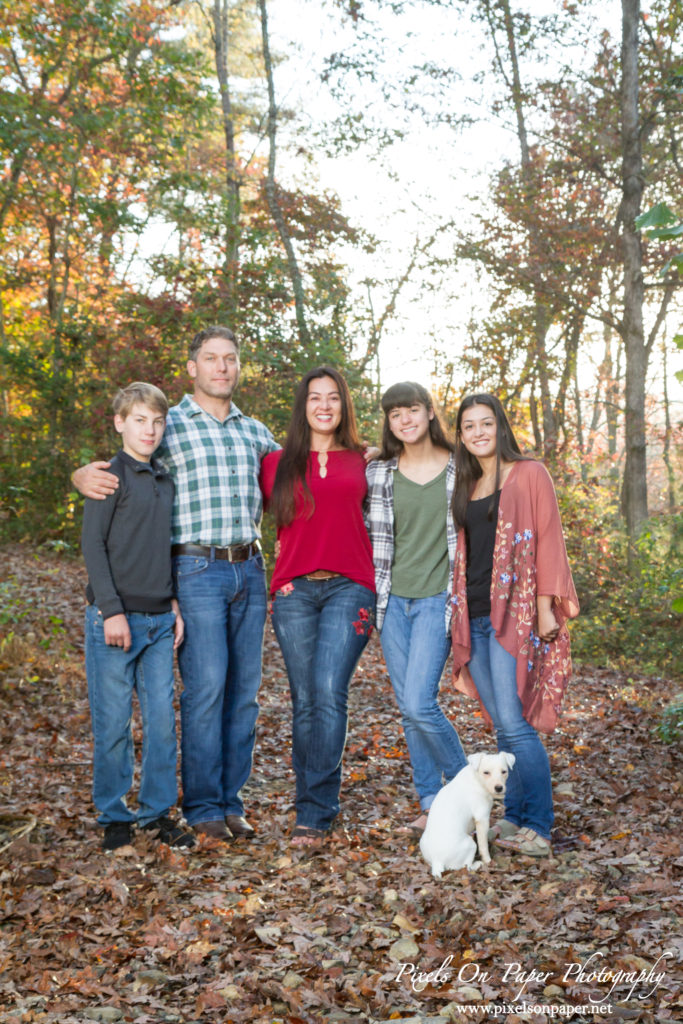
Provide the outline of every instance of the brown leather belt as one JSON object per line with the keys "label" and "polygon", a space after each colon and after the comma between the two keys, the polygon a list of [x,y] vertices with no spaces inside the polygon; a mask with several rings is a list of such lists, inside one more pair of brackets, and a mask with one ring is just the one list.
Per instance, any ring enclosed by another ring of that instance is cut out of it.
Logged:
{"label": "brown leather belt", "polygon": [[226,560],[230,562],[241,562],[246,560],[260,552],[260,543],[256,541],[250,544],[224,547],[208,546],[190,543],[172,545],[171,552],[172,556],[184,555],[219,560]]}
{"label": "brown leather belt", "polygon": [[308,580],[324,581],[339,577],[342,574],[334,572],[329,572],[325,570],[317,570],[310,574],[306,574],[305,577]]}

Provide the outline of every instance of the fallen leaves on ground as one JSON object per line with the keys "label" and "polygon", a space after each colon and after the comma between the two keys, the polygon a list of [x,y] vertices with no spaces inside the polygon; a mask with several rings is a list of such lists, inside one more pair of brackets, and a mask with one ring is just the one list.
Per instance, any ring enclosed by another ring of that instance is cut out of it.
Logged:
{"label": "fallen leaves on ground", "polygon": [[[378,642],[373,638],[352,683],[343,791],[343,817],[326,847],[314,853],[291,847],[293,780],[289,758],[291,717],[287,680],[274,636],[267,628],[260,718],[253,774],[243,795],[258,838],[229,845],[208,841],[191,854],[169,850],[141,834],[119,855],[103,854],[90,796],[91,738],[82,651],[83,569],[77,562],[16,546],[2,552],[0,823],[0,1008],[3,1022],[80,1022],[86,1020],[152,1022],[282,1022],[405,1020],[505,1020],[514,1002],[513,1020],[598,1020],[589,1005],[604,1000],[613,1007],[606,1019],[660,1023],[681,1019],[680,974],[681,750],[664,745],[652,731],[673,684],[666,680],[587,670],[576,673],[560,729],[548,739],[556,801],[555,858],[536,861],[497,854],[489,870],[452,872],[435,882],[420,856],[416,836],[400,828],[417,814],[404,739]],[[494,746],[473,706],[445,685],[443,701],[468,751]]]}

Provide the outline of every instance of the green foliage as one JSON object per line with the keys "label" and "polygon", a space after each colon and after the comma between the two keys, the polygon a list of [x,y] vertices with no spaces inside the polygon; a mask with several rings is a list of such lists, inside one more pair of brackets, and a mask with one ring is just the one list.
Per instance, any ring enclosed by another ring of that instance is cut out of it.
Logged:
{"label": "green foliage", "polygon": [[[678,334],[673,339],[678,348],[683,351],[683,334]],[[683,383],[683,370],[680,370],[675,373],[676,378]]]}
{"label": "green foliage", "polygon": [[154,0],[96,0],[86,6],[76,0],[52,0],[38,10],[24,0],[16,0],[6,14],[0,45],[0,309],[0,434],[3,439],[0,472],[0,536],[7,539],[74,537],[78,527],[69,496],[69,473],[82,459],[109,452],[112,446],[110,403],[112,392],[133,373],[152,380],[167,362],[154,356],[157,333],[140,340],[127,315],[126,300],[133,290],[125,280],[131,241],[159,210],[158,194],[206,127],[214,103],[202,56],[167,37],[174,15]]}
{"label": "green foliage", "polygon": [[656,731],[660,738],[666,743],[672,744],[676,742],[679,743],[683,741],[683,693],[679,693],[665,710]]}
{"label": "green foliage", "polygon": [[[229,263],[226,231],[234,212],[225,185],[225,159],[221,107],[211,82],[210,51],[201,51],[185,28],[186,10],[159,0],[96,0],[85,6],[77,0],[51,0],[38,11],[26,0],[16,0],[0,34],[0,347],[0,539],[77,543],[80,515],[68,482],[74,467],[93,458],[108,458],[119,445],[112,428],[111,397],[118,387],[138,378],[159,385],[175,403],[188,387],[184,369],[189,338],[208,323],[230,323],[242,341],[244,370],[237,402],[282,435],[288,421],[293,388],[305,370],[324,361],[348,368],[361,396],[367,389],[353,368],[349,288],[336,249],[360,241],[332,195],[281,190],[281,202],[297,245],[306,288],[311,347],[302,349],[294,321],[286,258],[264,201],[261,159],[252,156],[253,138],[247,139],[249,158],[239,168],[241,191],[236,268]],[[233,125],[238,135],[258,126],[260,114],[238,102]]]}
{"label": "green foliage", "polygon": [[55,638],[61,637],[66,632],[62,617],[46,613],[42,600],[42,594],[27,592],[19,579],[12,577],[0,582],[0,660],[13,645],[25,627],[25,623],[39,616],[42,624],[42,636],[38,642],[41,647],[47,649]]}
{"label": "green foliage", "polygon": [[[683,616],[680,609],[679,596],[683,590],[683,568],[680,557],[680,548],[683,535],[683,517],[679,515],[650,521],[640,536],[632,570],[627,569],[627,537],[619,521],[606,516],[596,521],[594,534],[583,543],[587,561],[571,560],[580,595],[582,614],[572,627],[573,656],[580,662],[652,674],[679,677],[683,674]],[[597,559],[592,561],[588,550],[597,541]],[[585,503],[586,522],[590,522],[591,510],[590,503]],[[568,547],[573,546],[568,535]]]}
{"label": "green foliage", "polygon": [[[665,202],[660,202],[653,207],[636,218],[635,225],[639,230],[646,230],[647,236],[652,240],[678,243],[683,239],[683,223]],[[666,276],[670,270],[674,270],[683,276],[683,252],[673,254],[660,270],[660,276]]]}

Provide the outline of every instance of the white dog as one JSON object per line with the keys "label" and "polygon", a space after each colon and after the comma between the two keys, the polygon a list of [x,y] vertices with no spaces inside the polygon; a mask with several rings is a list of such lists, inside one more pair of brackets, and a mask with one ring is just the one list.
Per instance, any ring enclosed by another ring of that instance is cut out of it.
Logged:
{"label": "white dog", "polygon": [[506,752],[495,754],[475,753],[468,756],[468,764],[446,785],[437,794],[429,810],[426,827],[420,842],[420,849],[435,878],[440,878],[444,870],[466,868],[476,871],[482,862],[473,863],[477,846],[469,833],[475,828],[481,861],[487,864],[491,861],[488,845],[488,834],[490,815],[494,800],[503,800],[508,775],[515,762],[515,755]]}

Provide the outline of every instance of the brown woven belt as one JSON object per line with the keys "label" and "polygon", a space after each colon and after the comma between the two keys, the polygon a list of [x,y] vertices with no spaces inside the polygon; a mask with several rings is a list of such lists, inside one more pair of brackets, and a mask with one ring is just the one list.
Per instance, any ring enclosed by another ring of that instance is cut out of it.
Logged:
{"label": "brown woven belt", "polygon": [[172,545],[171,552],[172,556],[184,555],[233,562],[242,562],[259,553],[260,549],[260,542],[256,541],[250,544],[242,545],[236,545],[225,547],[207,546],[191,543]]}

